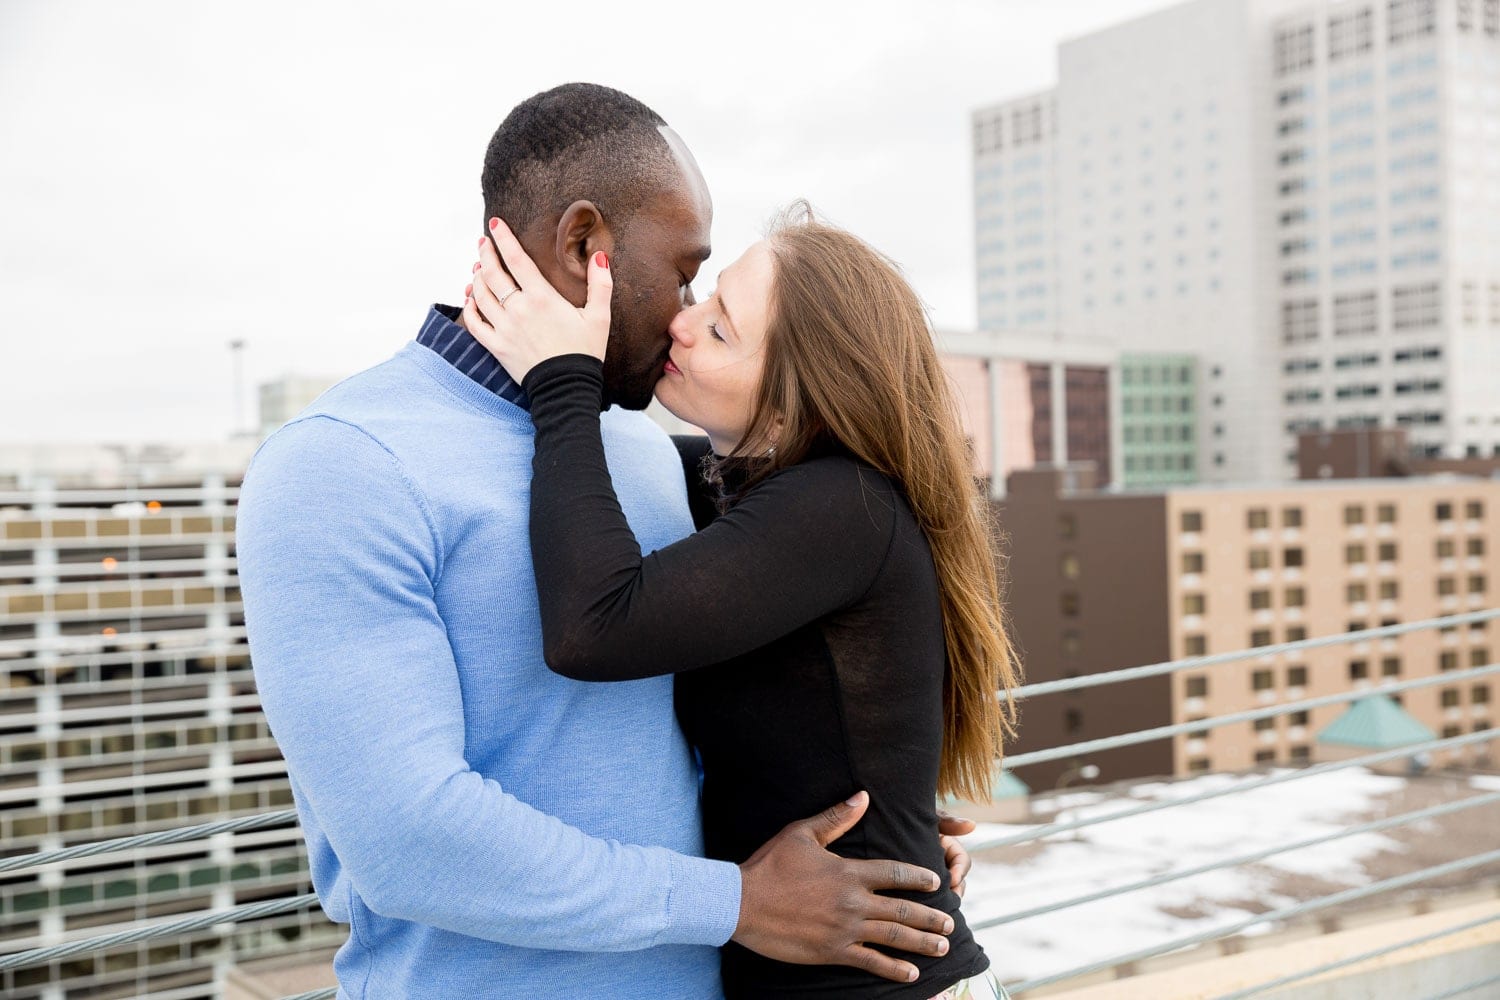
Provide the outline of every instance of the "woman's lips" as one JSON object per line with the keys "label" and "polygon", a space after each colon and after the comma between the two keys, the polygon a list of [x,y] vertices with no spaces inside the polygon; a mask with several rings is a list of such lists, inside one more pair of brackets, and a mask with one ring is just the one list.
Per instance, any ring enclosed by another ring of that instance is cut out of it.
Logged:
{"label": "woman's lips", "polygon": [[664,372],[668,374],[681,374],[680,370],[670,358],[668,358],[664,367]]}

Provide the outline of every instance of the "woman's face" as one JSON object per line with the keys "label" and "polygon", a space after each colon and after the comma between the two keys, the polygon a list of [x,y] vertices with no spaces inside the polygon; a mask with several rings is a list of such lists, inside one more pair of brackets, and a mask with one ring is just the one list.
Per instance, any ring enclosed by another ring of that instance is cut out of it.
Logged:
{"label": "woman's face", "polygon": [[705,430],[716,454],[727,454],[739,444],[750,422],[753,398],[759,386],[763,368],[767,315],[773,277],[773,260],[765,241],[756,243],[720,273],[717,290],[702,301],[681,311],[667,328],[673,342],[663,377],[656,383],[655,396],[675,416]]}

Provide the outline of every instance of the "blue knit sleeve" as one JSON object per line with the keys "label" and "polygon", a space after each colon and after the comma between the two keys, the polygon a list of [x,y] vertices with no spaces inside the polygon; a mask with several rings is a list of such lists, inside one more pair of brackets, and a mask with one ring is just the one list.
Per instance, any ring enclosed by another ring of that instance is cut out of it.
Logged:
{"label": "blue knit sleeve", "polygon": [[266,715],[304,800],[305,820],[317,823],[362,902],[376,913],[523,947],[584,951],[624,951],[664,944],[723,944],[738,920],[740,882],[736,866],[592,837],[522,802],[466,763],[464,715],[457,669],[433,592],[443,552],[438,527],[394,455],[360,428],[330,418],[313,416],[286,427],[262,447],[244,484],[239,509],[238,557],[254,670]]}

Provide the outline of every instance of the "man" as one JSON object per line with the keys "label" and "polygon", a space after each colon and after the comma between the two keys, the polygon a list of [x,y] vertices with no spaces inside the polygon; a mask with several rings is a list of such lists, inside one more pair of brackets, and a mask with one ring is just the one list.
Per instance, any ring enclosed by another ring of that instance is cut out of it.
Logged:
{"label": "man", "polygon": [[[240,497],[238,555],[256,676],[267,716],[285,754],[323,908],[351,931],[335,962],[343,997],[549,996],[700,998],[719,994],[716,947],[731,939],[779,960],[856,965],[900,981],[916,969],[862,942],[938,954],[947,916],[876,894],[875,890],[931,887],[932,873],[891,862],[846,861],[822,849],[860,818],[862,795],[784,831],[741,867],[702,859],[695,763],[673,719],[671,677],[593,686],[552,675],[544,663],[527,534],[532,430],[520,389],[458,323],[453,307],[433,307],[417,339],[389,361],[342,383],[270,439],[256,456]],[[708,253],[711,203],[700,173],[680,140],[646,106],[608,88],[572,84],[534,97],[513,110],[491,141],[484,168],[485,215],[507,218],[553,285],[582,303],[589,256],[608,253],[615,280],[615,324],[604,372],[610,409],[600,418],[619,499],[644,549],[660,548],[692,531],[676,450],[641,414],[667,356],[666,326],[689,297],[688,286]]]}

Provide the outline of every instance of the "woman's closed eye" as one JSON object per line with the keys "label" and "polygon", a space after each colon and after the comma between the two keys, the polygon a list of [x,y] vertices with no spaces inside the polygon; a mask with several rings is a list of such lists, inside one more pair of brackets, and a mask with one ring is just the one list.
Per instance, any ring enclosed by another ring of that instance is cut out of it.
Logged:
{"label": "woman's closed eye", "polygon": [[716,323],[711,323],[708,327],[709,332],[712,337],[720,342],[724,342],[725,339],[720,332]]}

